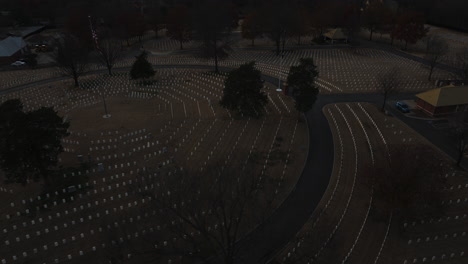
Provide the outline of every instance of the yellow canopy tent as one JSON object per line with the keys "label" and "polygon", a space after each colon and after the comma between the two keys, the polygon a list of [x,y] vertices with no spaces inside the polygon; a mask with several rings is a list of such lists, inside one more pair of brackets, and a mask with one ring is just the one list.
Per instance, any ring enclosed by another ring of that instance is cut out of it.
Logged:
{"label": "yellow canopy tent", "polygon": [[347,36],[339,27],[328,32],[323,35],[324,37],[330,39],[332,44],[336,40],[345,40],[347,43]]}

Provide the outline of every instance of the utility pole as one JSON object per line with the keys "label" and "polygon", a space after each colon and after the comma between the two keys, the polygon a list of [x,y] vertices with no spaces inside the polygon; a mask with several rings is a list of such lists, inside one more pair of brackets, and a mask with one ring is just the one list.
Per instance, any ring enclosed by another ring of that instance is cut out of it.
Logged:
{"label": "utility pole", "polygon": [[281,76],[283,65],[284,50],[280,55],[280,66],[278,78],[278,89],[275,91],[280,92],[282,91],[281,86]]}

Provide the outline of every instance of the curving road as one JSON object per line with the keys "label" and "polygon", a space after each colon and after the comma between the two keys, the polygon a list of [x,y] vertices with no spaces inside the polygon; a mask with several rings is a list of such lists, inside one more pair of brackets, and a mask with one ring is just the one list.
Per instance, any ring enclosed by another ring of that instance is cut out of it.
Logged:
{"label": "curving road", "polygon": [[[319,96],[312,110],[306,114],[309,130],[309,153],[305,167],[294,189],[283,203],[274,213],[271,217],[256,229],[245,239],[240,242],[240,257],[236,263],[268,263],[274,258],[277,251],[281,249],[289,242],[302,227],[309,218],[319,203],[328,186],[333,166],[334,155],[333,150],[333,141],[331,131],[327,120],[323,114],[322,109],[327,104],[343,102],[367,102],[376,104],[380,104],[382,100],[381,94],[344,94],[342,95],[325,95]],[[408,99],[412,97],[412,94],[404,94],[401,99]]]}

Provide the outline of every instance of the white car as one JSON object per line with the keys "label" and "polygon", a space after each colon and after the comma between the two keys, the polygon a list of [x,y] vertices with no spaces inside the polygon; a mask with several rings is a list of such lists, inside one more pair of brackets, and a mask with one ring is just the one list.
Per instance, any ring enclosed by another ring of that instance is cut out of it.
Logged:
{"label": "white car", "polygon": [[21,66],[25,64],[25,62],[23,61],[16,61],[10,65],[15,66]]}

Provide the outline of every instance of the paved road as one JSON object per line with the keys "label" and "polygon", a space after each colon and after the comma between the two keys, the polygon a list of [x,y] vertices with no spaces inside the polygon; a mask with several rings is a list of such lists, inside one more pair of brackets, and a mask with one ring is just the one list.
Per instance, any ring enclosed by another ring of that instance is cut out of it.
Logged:
{"label": "paved road", "polygon": [[[317,206],[328,186],[332,170],[334,156],[332,135],[326,119],[322,112],[324,106],[331,103],[346,102],[367,102],[381,105],[382,96],[378,94],[339,94],[335,95],[320,95],[312,110],[306,114],[309,130],[309,154],[303,171],[295,188],[277,210],[263,223],[254,230],[245,238],[239,242],[239,259],[235,262],[244,264],[255,263],[267,263],[273,258],[277,252],[289,242],[307,221]],[[432,129],[427,129],[427,124],[406,118],[395,109],[390,107],[390,112],[427,138],[450,156],[454,156],[446,139],[435,133],[431,133]],[[0,94],[28,88],[32,86],[42,85],[64,79],[59,77],[0,91]],[[170,68],[213,69],[209,66],[197,65],[155,65],[154,68]],[[398,96],[398,100],[413,99],[414,94],[402,94]],[[277,79],[264,74],[263,78],[274,85],[277,84]],[[225,67],[219,67],[223,71],[228,71],[232,69]],[[106,71],[102,70],[89,73],[93,74]],[[128,67],[115,70],[128,70]]]}
{"label": "paved road", "polygon": [[[341,95],[323,95],[319,97],[313,109],[307,113],[307,118],[309,129],[309,153],[305,167],[295,188],[283,203],[266,222],[253,231],[247,238],[241,241],[240,258],[236,263],[267,263],[273,259],[276,253],[288,243],[302,227],[309,218],[317,206],[326,190],[330,179],[332,170],[334,157],[332,136],[328,122],[322,112],[324,106],[331,103],[348,102],[368,102],[380,105],[382,101],[382,96],[377,94],[343,94]],[[407,99],[412,97],[412,94],[403,94],[400,99]]]}

